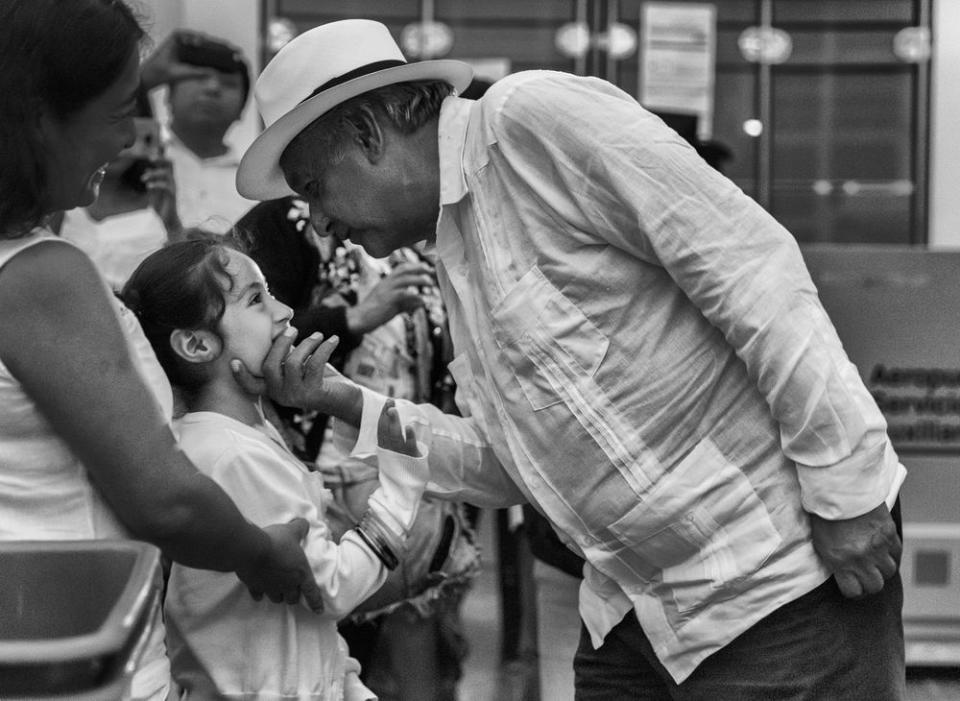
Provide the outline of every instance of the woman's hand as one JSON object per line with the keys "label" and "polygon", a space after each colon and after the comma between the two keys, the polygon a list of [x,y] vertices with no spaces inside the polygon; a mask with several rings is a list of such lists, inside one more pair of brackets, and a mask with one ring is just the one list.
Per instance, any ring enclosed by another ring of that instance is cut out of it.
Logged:
{"label": "woman's hand", "polygon": [[269,540],[269,545],[263,557],[249,567],[238,569],[237,575],[248,588],[254,599],[259,600],[264,596],[276,603],[297,604],[303,598],[312,611],[320,614],[323,610],[322,593],[315,580],[301,544],[308,531],[308,522],[302,518],[296,518],[287,523],[270,526],[263,529]]}

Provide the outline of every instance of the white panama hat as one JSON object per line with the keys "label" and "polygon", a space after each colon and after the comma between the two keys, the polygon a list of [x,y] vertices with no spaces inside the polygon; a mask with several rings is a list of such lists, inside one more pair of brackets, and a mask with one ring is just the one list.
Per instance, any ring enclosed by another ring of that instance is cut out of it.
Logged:
{"label": "white panama hat", "polygon": [[263,70],[256,83],[254,97],[266,127],[243,155],[237,174],[236,183],[238,192],[247,199],[268,200],[293,194],[279,167],[279,158],[290,141],[316,119],[337,105],[360,94],[386,85],[409,81],[436,79],[448,81],[459,93],[469,85],[473,72],[469,64],[454,60],[436,60],[408,63],[385,25],[371,20],[351,19],[320,25],[298,36],[282,48]]}

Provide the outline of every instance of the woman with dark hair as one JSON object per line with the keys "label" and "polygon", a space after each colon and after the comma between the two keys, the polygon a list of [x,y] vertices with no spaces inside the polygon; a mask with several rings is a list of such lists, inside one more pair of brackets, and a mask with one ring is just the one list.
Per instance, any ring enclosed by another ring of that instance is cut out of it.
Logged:
{"label": "woman with dark hair", "polygon": [[[171,390],[135,319],[113,296],[85,253],[46,230],[45,220],[60,211],[89,204],[96,198],[105,165],[134,140],[133,118],[139,82],[139,49],[144,33],[130,9],[120,0],[4,0],[0,5],[0,258],[0,540],[36,540],[138,538],[158,545],[169,558],[192,567],[235,572],[257,599],[265,594],[273,601],[298,602],[302,596],[316,609],[321,597],[299,543],[308,528],[302,519],[261,529],[246,521],[226,494],[212,481],[199,473],[178,448],[169,424],[172,410]],[[163,699],[170,680],[159,628],[132,683],[132,697]]]}

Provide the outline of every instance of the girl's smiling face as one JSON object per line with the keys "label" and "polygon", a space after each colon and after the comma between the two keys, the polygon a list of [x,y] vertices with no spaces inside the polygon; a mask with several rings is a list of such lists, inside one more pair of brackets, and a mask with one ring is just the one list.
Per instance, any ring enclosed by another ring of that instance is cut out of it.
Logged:
{"label": "girl's smiling face", "polygon": [[290,307],[280,302],[269,293],[264,276],[254,261],[244,254],[232,249],[227,249],[228,262],[225,266],[231,277],[232,285],[224,291],[225,309],[219,324],[219,331],[223,345],[221,355],[229,359],[239,358],[253,374],[260,375],[265,358],[275,339],[289,327],[293,312]]}

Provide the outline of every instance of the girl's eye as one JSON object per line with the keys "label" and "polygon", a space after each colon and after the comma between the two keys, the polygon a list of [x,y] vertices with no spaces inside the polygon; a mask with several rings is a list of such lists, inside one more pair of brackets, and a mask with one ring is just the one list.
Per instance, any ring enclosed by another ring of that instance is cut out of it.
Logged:
{"label": "girl's eye", "polygon": [[263,298],[261,293],[256,293],[251,296],[250,301],[250,305],[255,305],[261,303]]}

